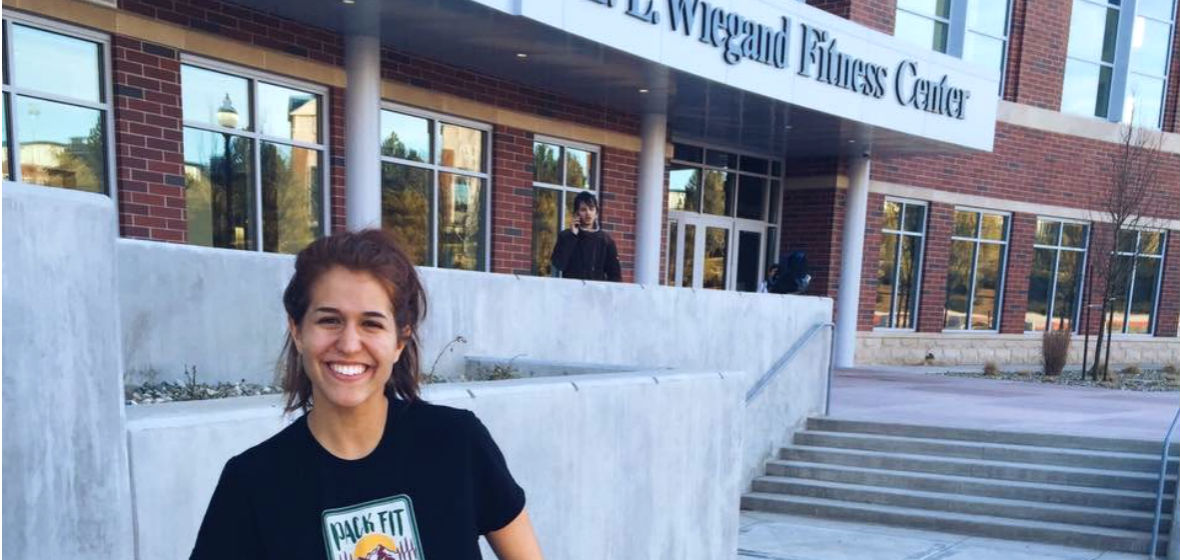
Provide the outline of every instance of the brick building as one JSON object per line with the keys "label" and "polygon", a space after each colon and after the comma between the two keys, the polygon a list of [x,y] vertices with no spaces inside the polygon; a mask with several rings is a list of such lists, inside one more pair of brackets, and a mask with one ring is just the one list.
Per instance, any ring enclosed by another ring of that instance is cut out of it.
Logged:
{"label": "brick building", "polygon": [[92,191],[116,200],[122,237],[233,250],[291,253],[324,232],[378,225],[395,231],[421,265],[497,273],[550,275],[548,256],[577,193],[589,189],[601,199],[603,223],[618,245],[625,281],[689,288],[757,291],[768,264],[801,250],[811,263],[810,293],[836,297],[839,361],[875,363],[1015,361],[1036,362],[1039,334],[1047,328],[1094,329],[1103,318],[1082,310],[1102,297],[1103,281],[1086,267],[1106,259],[1116,234],[1104,212],[1123,127],[1132,118],[1160,140],[1155,189],[1134,228],[1119,234],[1117,256],[1132,267],[1128,279],[1115,290],[1120,358],[1153,362],[1180,360],[1180,58],[1176,0],[1025,0],[921,2],[910,0],[735,1],[723,8],[695,0],[493,0],[282,2],[271,0],[13,0],[5,13],[4,180]]}

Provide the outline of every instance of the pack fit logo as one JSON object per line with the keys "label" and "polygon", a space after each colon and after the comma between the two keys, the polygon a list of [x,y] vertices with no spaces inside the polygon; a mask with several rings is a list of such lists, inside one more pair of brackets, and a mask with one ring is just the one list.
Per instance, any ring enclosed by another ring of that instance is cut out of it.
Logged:
{"label": "pack fit logo", "polygon": [[351,506],[323,511],[322,517],[323,531],[328,560],[424,560],[411,499],[404,494]]}

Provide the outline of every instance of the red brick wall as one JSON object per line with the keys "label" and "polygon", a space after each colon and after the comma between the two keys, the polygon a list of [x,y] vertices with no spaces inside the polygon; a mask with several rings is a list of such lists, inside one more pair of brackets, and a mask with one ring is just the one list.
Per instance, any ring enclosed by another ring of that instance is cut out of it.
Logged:
{"label": "red brick wall", "polygon": [[807,4],[816,7],[843,18],[848,19],[870,28],[892,35],[894,30],[896,6],[896,0],[807,0]]}
{"label": "red brick wall", "polygon": [[[1171,59],[1171,68],[1169,72],[1169,83],[1167,96],[1165,97],[1163,129],[1172,132],[1180,132],[1180,35],[1174,29]],[[1174,21],[1180,22],[1180,3],[1177,3],[1177,12]]]}
{"label": "red brick wall", "polygon": [[1071,3],[1066,1],[1048,2],[1041,0],[1013,0],[1013,17],[1011,27],[1007,74],[1004,98],[1021,103],[1052,110],[1060,110],[1062,88],[1068,43]]}
{"label": "red brick wall", "polygon": [[496,125],[493,135],[492,242],[491,264],[493,272],[531,275],[532,182],[533,170],[532,134],[524,130]]}
{"label": "red brick wall", "polygon": [[345,182],[346,178],[345,145],[345,89],[332,86],[329,90],[329,138],[330,144],[328,158],[330,162],[329,176],[330,186],[330,214],[332,233],[345,231],[347,227],[347,216],[345,200]]}
{"label": "red brick wall", "polygon": [[611,235],[617,246],[622,272],[623,282],[634,282],[634,272],[636,237],[636,217],[638,193],[638,153],[614,148],[604,147],[602,151],[602,165],[600,197],[600,217],[603,229]]}
{"label": "red brick wall", "polygon": [[113,36],[112,42],[115,142],[120,232],[123,237],[185,243],[187,233],[181,123],[179,63],[177,53],[171,49],[125,37]]}
{"label": "red brick wall", "polygon": [[330,31],[310,26],[238,5],[216,0],[119,0],[119,6],[123,10],[227,38],[305,58],[338,66],[343,64],[343,37]]}
{"label": "red brick wall", "polygon": [[1168,235],[1168,239],[1165,256],[1165,261],[1158,310],[1158,318],[1156,332],[1157,336],[1176,337],[1180,326],[1180,231],[1171,231]]}
{"label": "red brick wall", "polygon": [[[981,195],[1009,200],[1049,204],[1100,211],[1109,183],[1110,158],[1116,145],[1110,143],[1035,130],[997,122],[994,152],[884,159],[875,162],[872,169],[873,179],[967,194]],[[1153,216],[1171,218],[1180,215],[1180,155],[1171,154],[1162,156],[1158,179],[1161,189],[1150,206]]]}
{"label": "red brick wall", "polygon": [[860,293],[860,308],[858,312],[858,330],[872,330],[878,283],[877,275],[880,262],[883,237],[881,230],[884,216],[885,195],[878,193],[869,193],[865,235],[863,248],[862,277]]}
{"label": "red brick wall", "polygon": [[1036,215],[1015,213],[1012,216],[1004,281],[1003,297],[999,329],[1001,333],[1012,333],[1017,334],[1025,332],[1025,317],[1027,309],[1029,278],[1034,257],[1033,245],[1036,226]]}
{"label": "red brick wall", "polygon": [[948,264],[954,209],[952,205],[930,201],[927,218],[927,235],[925,241],[925,250],[922,274],[917,327],[918,332],[942,332],[944,325],[944,312],[946,296],[946,269]]}
{"label": "red brick wall", "polygon": [[780,260],[796,250],[805,251],[812,277],[808,294],[834,297],[836,292],[835,280],[839,273],[840,231],[844,191],[833,188],[818,188],[803,190],[790,190],[788,179],[788,188],[783,192],[784,202],[780,240]]}

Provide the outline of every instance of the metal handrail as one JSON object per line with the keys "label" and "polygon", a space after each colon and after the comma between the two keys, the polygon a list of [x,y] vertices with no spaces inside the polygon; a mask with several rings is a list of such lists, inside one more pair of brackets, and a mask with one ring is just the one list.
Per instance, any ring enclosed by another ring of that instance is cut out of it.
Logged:
{"label": "metal handrail", "polygon": [[829,340],[829,354],[828,359],[824,415],[828,415],[830,408],[834,341],[834,324],[830,322],[823,322],[814,325],[795,341],[792,345],[759,379],[748,391],[744,402],[748,405],[769,383],[797,354],[814,336],[821,329],[829,329],[833,334]]}
{"label": "metal handrail", "polygon": [[[1157,558],[1158,543],[1162,513],[1162,505],[1170,444],[1178,421],[1180,421],[1180,409],[1178,409],[1165,437],[1161,454],[1161,463],[1154,516],[1150,555],[1153,560]],[[1172,535],[1172,539],[1180,536]],[[1177,511],[1172,514],[1176,515]]]}

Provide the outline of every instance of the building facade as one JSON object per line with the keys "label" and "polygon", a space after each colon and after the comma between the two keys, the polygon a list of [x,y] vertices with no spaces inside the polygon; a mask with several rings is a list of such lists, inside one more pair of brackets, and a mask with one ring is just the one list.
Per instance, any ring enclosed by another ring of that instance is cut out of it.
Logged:
{"label": "building facade", "polygon": [[[768,265],[797,250],[806,253],[812,278],[808,293],[836,298],[839,363],[1036,362],[1044,329],[1097,330],[1102,313],[1083,313],[1104,296],[1101,263],[1111,257],[1128,264],[1111,316],[1125,361],[1180,362],[1180,46],[1176,0],[946,1],[885,0],[737,1],[721,8],[699,0],[439,0],[346,0],[335,2],[144,0],[14,0],[4,15],[4,180],[89,191],[115,199],[122,237],[230,250],[290,253],[327,232],[375,225],[393,230],[420,265],[492,273],[551,275],[548,258],[558,233],[571,222],[573,197],[588,189],[600,198],[603,225],[618,244],[624,281],[681,288],[757,291]],[[1117,234],[1107,214],[1125,121],[1154,133],[1154,186],[1132,225]]]}

